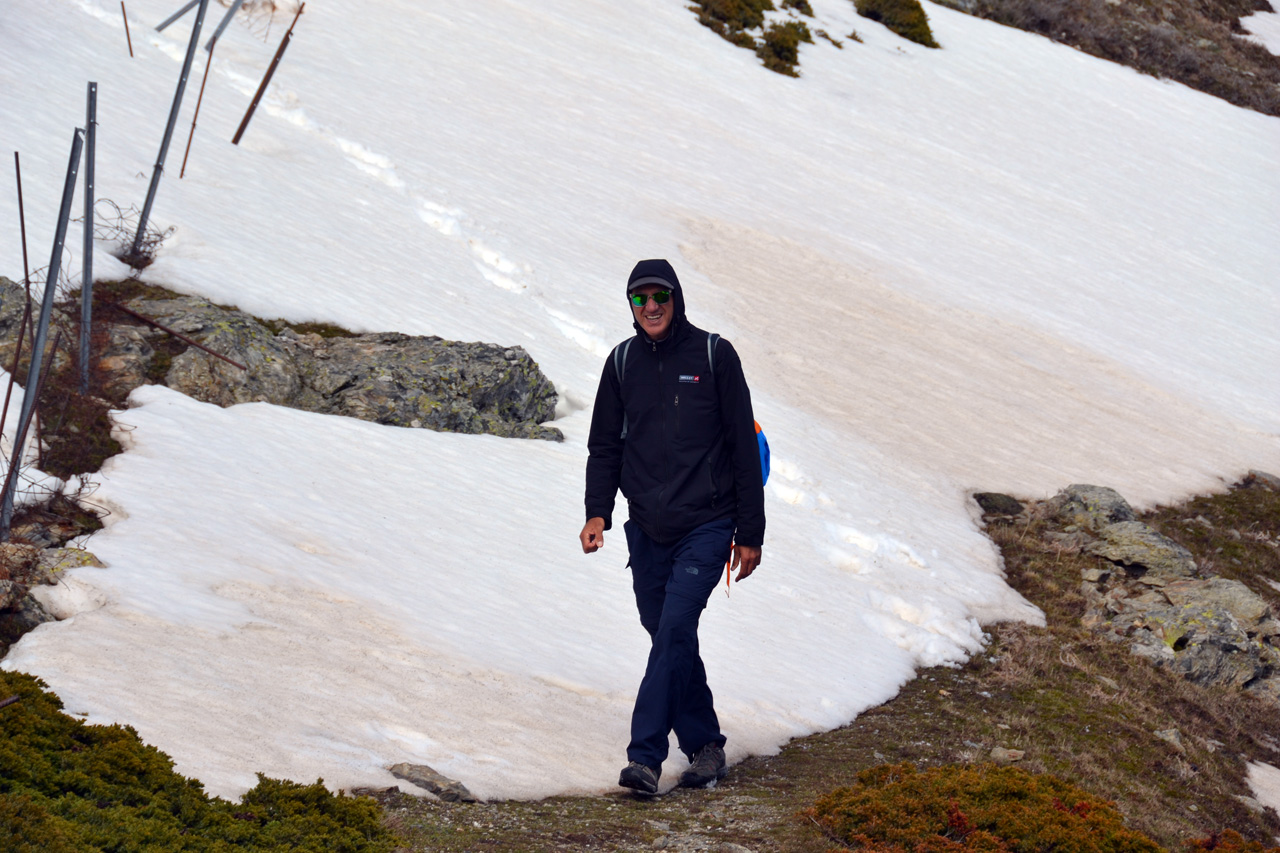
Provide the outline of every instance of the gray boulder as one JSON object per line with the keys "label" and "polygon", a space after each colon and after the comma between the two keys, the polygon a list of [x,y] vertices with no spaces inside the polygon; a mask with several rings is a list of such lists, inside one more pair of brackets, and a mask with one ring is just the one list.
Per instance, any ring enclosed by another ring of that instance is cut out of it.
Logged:
{"label": "gray boulder", "polygon": [[164,367],[159,343],[167,334],[150,326],[119,325],[110,329],[108,346],[97,364],[107,375],[108,392],[119,397],[163,371],[163,383],[194,398],[224,407],[245,402],[264,402],[316,412],[343,415],[395,426],[562,441],[561,431],[541,424],[553,418],[558,394],[524,348],[385,333],[330,337],[286,329],[279,334],[246,312],[219,306],[199,297],[177,296],[172,298],[141,297],[125,306],[245,367],[241,368],[197,347],[187,347]]}
{"label": "gray boulder", "polygon": [[287,350],[270,330],[244,312],[223,308],[198,297],[185,296],[172,299],[135,299],[127,306],[249,368],[245,370],[192,346],[175,358],[165,376],[165,385],[197,399],[224,407],[245,402],[266,402],[278,405],[291,405],[300,388],[297,366]]}
{"label": "gray boulder", "polygon": [[1024,505],[1011,496],[999,493],[985,492],[975,493],[973,497],[985,514],[990,515],[1017,515],[1024,511]]}
{"label": "gray boulder", "polygon": [[393,775],[429,791],[446,802],[478,802],[477,798],[460,782],[444,776],[428,766],[405,763],[399,763],[388,768]]}
{"label": "gray boulder", "polygon": [[1255,469],[1251,469],[1246,477],[1245,482],[1249,485],[1260,486],[1275,491],[1280,491],[1280,477]]}
{"label": "gray boulder", "polygon": [[1124,498],[1112,488],[1076,484],[1067,487],[1047,502],[1047,508],[1051,516],[1065,524],[1095,531],[1111,524],[1136,520],[1136,514]]}
{"label": "gray boulder", "polygon": [[1190,577],[1196,572],[1196,561],[1187,549],[1139,521],[1124,521],[1106,525],[1098,531],[1100,538],[1084,548],[1084,552],[1101,557],[1126,567],[1142,577],[1144,583],[1152,585],[1168,579]]}
{"label": "gray boulder", "polygon": [[[22,285],[0,275],[0,366],[7,371],[12,365],[27,300],[26,290]],[[19,365],[18,376],[23,380],[29,365],[31,338],[29,330],[23,341],[24,356]],[[38,315],[41,287],[33,284],[33,312]],[[67,357],[65,350],[60,348],[55,357],[55,367],[60,368],[66,363]],[[45,358],[48,359],[55,335],[51,331],[46,342]]]}
{"label": "gray boulder", "polygon": [[104,354],[97,360],[97,366],[104,379],[103,393],[110,399],[120,399],[126,396],[132,389],[148,383],[148,374],[156,353],[143,329],[135,326],[112,325],[107,328],[107,340]]}
{"label": "gray boulder", "polygon": [[1101,520],[1123,514],[1129,505],[1109,490],[1059,495],[1055,515],[1064,522],[1081,527],[1072,536],[1089,538],[1080,550],[1109,560],[1114,569],[1104,564],[1082,570],[1081,592],[1087,603],[1082,625],[1126,644],[1132,652],[1200,684],[1218,684],[1246,690],[1280,703],[1280,623],[1266,601],[1241,582],[1216,577],[1200,578],[1190,551],[1141,522],[1129,520],[1100,524]]}
{"label": "gray boulder", "polygon": [[554,416],[555,389],[523,348],[480,343],[449,342],[436,337],[412,337],[391,332],[325,340],[318,335],[293,336],[292,343],[303,386],[292,405],[309,410],[350,416],[379,423],[465,433],[487,433],[511,437],[562,439],[559,431],[539,425]]}

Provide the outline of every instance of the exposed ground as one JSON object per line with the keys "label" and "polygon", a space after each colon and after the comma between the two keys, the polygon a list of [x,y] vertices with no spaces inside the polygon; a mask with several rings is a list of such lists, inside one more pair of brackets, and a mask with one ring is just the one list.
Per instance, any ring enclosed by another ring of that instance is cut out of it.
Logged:
{"label": "exposed ground", "polygon": [[[1099,638],[1078,625],[1085,604],[1079,594],[1080,571],[1099,559],[1066,553],[1044,537],[1051,525],[1034,517],[988,518],[989,532],[1003,551],[1011,584],[1047,612],[1046,628],[1009,624],[989,626],[990,646],[964,667],[925,669],[891,701],[862,715],[848,727],[790,742],[778,755],[745,760],[713,791],[677,791],[652,801],[621,792],[607,796],[482,804],[451,804],[394,793],[377,794],[389,823],[414,851],[631,851],[661,849],[688,851],[821,851],[836,846],[800,813],[820,795],[851,780],[858,771],[881,764],[911,761],[922,767],[989,760],[994,747],[1023,751],[1019,765],[1034,772],[1048,772],[1116,802],[1131,825],[1171,850],[1184,850],[1187,842],[1232,827],[1247,838],[1273,845],[1280,834],[1280,816],[1257,810],[1245,780],[1248,761],[1280,762],[1280,709],[1236,692],[1196,686],[1129,654],[1123,645]],[[1280,607],[1280,559],[1280,494],[1255,485],[1148,514],[1142,518],[1191,549],[1199,561],[1245,582]],[[1180,746],[1155,734],[1177,729]]]}
{"label": "exposed ground", "polygon": [[1239,19],[1257,12],[1274,12],[1270,0],[938,0],[945,5],[1010,26],[1036,33],[1100,58],[1128,66],[1146,74],[1179,82],[1239,106],[1274,116],[1280,115],[1280,58],[1249,38]]}

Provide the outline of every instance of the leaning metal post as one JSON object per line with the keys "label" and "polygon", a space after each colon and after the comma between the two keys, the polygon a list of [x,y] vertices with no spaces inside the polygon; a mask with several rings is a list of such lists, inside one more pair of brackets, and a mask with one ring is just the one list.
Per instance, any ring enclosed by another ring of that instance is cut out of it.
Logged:
{"label": "leaning metal post", "polygon": [[191,0],[187,4],[156,27],[156,31],[162,31],[175,21],[182,17],[185,13],[198,4],[201,0]]}
{"label": "leaning metal post", "polygon": [[94,225],[94,182],[97,86],[96,82],[88,82],[85,148],[85,209],[83,243],[84,250],[81,295],[80,360],[80,393],[87,396],[89,389],[90,336],[92,320],[92,312]]}
{"label": "leaning metal post", "polygon": [[268,68],[260,85],[253,98],[249,107],[232,140],[233,144],[238,145],[262,97],[266,90],[287,47],[290,42],[293,29],[305,6],[305,1],[299,7],[289,29],[284,36],[281,43]]}
{"label": "leaning metal post", "polygon": [[222,19],[215,31],[213,36],[205,46],[205,50],[211,53],[215,42],[221,36],[232,19],[242,4],[244,0],[234,0]]}
{"label": "leaning metal post", "polygon": [[0,541],[8,541],[13,512],[14,498],[17,482],[16,472],[20,466],[26,434],[37,399],[45,344],[60,270],[61,258],[74,195],[79,163],[83,145],[83,129],[77,128],[74,135],[44,293],[41,312],[32,346],[32,352],[25,393],[15,436],[12,456],[0,502]]}
{"label": "leaning metal post", "polygon": [[130,253],[130,258],[135,258],[140,254],[141,246],[149,216],[163,171],[165,159],[178,116],[184,91],[198,44],[200,31],[209,0],[195,0],[200,4],[192,30],[191,37],[158,157],[153,173],[145,203],[141,214],[137,232]]}
{"label": "leaning metal post", "polygon": [[15,171],[19,219],[23,258],[25,295],[24,311],[21,321],[12,364],[7,382],[7,387],[2,409],[0,407],[0,437],[3,436],[5,422],[6,422],[13,388],[24,341],[24,336],[30,321],[31,303],[29,285],[29,268],[27,252],[24,208],[19,153],[15,151]]}

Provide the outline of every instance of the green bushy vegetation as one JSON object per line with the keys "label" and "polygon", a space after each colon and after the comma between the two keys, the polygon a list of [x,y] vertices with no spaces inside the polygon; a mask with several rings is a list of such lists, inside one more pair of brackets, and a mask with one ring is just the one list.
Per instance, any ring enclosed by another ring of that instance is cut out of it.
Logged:
{"label": "green bushy vegetation", "polygon": [[854,0],[858,14],[881,23],[896,34],[913,42],[932,48],[940,47],[933,37],[925,11],[918,0]]}
{"label": "green bushy vegetation", "polygon": [[796,67],[799,61],[799,46],[802,42],[813,43],[812,37],[807,26],[803,22],[789,21],[781,23],[771,23],[765,31],[764,35],[756,51],[766,68],[790,76],[799,76]]}
{"label": "green bushy vegetation", "polygon": [[696,4],[690,8],[698,14],[699,22],[736,45],[744,47],[753,47],[756,41],[748,31],[760,28],[764,22],[764,12],[775,10],[771,0],[697,0]]}
{"label": "green bushy vegetation", "polygon": [[[699,0],[690,9],[698,14],[698,21],[737,46],[753,49],[766,68],[786,76],[798,77],[799,45],[803,42],[814,43],[806,23],[798,20],[775,21],[766,22],[764,13],[776,10],[771,0]],[[781,7],[796,14],[812,16],[813,12],[808,0],[782,0]]]}
{"label": "green bushy vegetation", "polygon": [[1107,801],[1052,776],[1032,774],[1018,768],[987,765],[937,767],[922,771],[908,763],[876,767],[858,774],[856,785],[835,790],[818,801],[808,814],[835,839],[853,848],[881,853],[959,853],[964,850],[985,853],[1038,853],[1049,849],[1059,853],[1160,853],[1161,849],[1153,840],[1125,826],[1123,816]]}
{"label": "green bushy vegetation", "polygon": [[383,825],[374,801],[331,794],[320,781],[306,785],[263,777],[237,804],[207,795],[200,783],[177,774],[168,755],[143,743],[130,727],[88,725],[61,712],[61,702],[36,679],[21,673],[0,672],[0,699],[19,695],[20,701],[0,709],[0,849],[14,853],[280,853],[390,853],[397,840]]}

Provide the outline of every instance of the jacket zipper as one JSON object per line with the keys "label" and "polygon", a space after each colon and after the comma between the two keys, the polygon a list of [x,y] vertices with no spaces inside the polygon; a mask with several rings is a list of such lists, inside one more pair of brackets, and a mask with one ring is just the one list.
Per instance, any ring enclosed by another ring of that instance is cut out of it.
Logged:
{"label": "jacket zipper", "polygon": [[[659,493],[657,526],[660,542],[663,536],[663,525],[662,520],[667,488],[665,488]],[[664,453],[664,482],[669,487],[671,475],[670,470],[670,453]],[[663,362],[661,354],[658,354],[658,371],[659,377],[658,390],[661,400],[663,393]],[[667,442],[667,413],[665,404],[661,406],[662,411],[663,441]],[[653,352],[657,354],[656,342],[653,342]]]}

